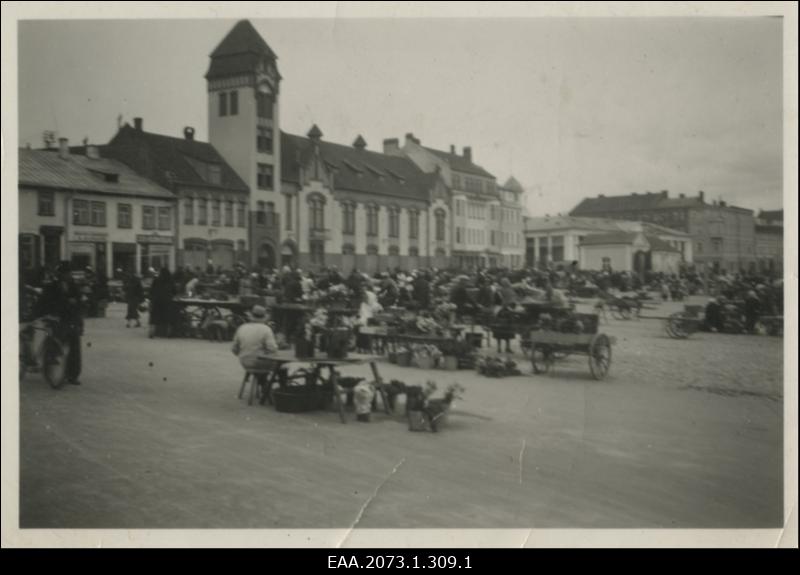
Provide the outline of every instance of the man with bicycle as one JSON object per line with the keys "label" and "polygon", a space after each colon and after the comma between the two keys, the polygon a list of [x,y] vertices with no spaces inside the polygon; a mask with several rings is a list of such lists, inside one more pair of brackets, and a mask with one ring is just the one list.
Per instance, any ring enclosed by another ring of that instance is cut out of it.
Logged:
{"label": "man with bicycle", "polygon": [[74,385],[80,385],[79,377],[81,373],[81,339],[84,327],[82,308],[82,295],[71,274],[71,267],[69,262],[63,262],[56,268],[56,278],[45,287],[40,300],[41,310],[40,315],[49,315],[54,316],[58,319],[57,336],[67,348],[67,353],[65,369],[65,377],[67,382]]}

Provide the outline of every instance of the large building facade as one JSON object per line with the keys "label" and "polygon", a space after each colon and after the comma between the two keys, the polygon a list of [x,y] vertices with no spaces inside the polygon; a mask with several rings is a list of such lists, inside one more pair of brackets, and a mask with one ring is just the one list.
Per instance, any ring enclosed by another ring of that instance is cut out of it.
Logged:
{"label": "large building facade", "polygon": [[755,231],[756,237],[756,255],[759,272],[781,274],[783,270],[783,210],[761,210],[756,217]]}
{"label": "large building facade", "polygon": [[693,238],[693,259],[696,267],[701,271],[755,271],[757,264],[755,248],[755,220],[751,210],[728,205],[723,201],[706,202],[703,191],[695,197],[670,197],[667,190],[655,193],[634,194],[626,196],[601,196],[585,199],[570,212],[570,216],[608,218],[649,222],[687,233]]}
{"label": "large building facade", "polygon": [[58,150],[19,150],[19,247],[21,271],[43,267],[52,269],[59,261],[68,260],[77,268],[91,267],[98,273],[111,277],[117,275],[117,271],[142,273],[151,268],[174,268],[176,259],[176,196],[151,180],[142,177],[124,163],[103,157],[96,146],[86,146],[81,154],[71,152],[66,139],[62,139]]}

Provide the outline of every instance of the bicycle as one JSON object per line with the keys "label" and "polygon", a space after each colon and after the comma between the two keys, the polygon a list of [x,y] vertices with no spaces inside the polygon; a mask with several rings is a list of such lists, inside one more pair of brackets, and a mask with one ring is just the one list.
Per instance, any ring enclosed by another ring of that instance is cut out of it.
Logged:
{"label": "bicycle", "polygon": [[[69,348],[57,334],[61,324],[58,319],[51,316],[44,316],[21,326],[20,333],[19,367],[20,371],[20,382],[28,372],[35,373],[41,369],[44,378],[52,388],[57,389],[61,387],[66,380],[66,365]],[[37,344],[37,334],[44,338]]]}

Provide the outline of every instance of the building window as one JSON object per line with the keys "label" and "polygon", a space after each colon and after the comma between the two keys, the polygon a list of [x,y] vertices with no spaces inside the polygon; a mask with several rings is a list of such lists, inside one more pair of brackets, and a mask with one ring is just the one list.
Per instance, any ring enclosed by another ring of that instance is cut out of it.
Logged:
{"label": "building window", "polygon": [[462,243],[462,228],[460,227],[456,227],[456,243]]}
{"label": "building window", "polygon": [[227,115],[227,93],[223,92],[219,92],[219,108],[218,113],[221,118]]}
{"label": "building window", "polygon": [[38,216],[55,216],[55,206],[54,193],[51,191],[38,191]]}
{"label": "building window", "polygon": [[262,92],[256,92],[256,98],[257,116],[260,118],[265,118],[269,119],[272,118],[272,99],[270,95]]}
{"label": "building window", "polygon": [[436,241],[445,241],[445,231],[446,215],[444,210],[438,209],[435,213],[435,227]]}
{"label": "building window", "polygon": [[703,243],[701,242],[697,242],[697,246],[696,250],[698,254],[702,254],[703,252]]}
{"label": "building window", "polygon": [[456,174],[452,174],[452,186],[454,189],[461,190],[462,188],[462,183],[460,175]]}
{"label": "building window", "polygon": [[388,212],[389,218],[389,228],[388,233],[389,237],[395,238],[399,237],[399,214],[400,212],[399,208],[391,207]]}
{"label": "building window", "polygon": [[711,239],[712,247],[712,251],[715,253],[720,253],[722,250],[723,239],[721,238],[713,238]]}
{"label": "building window", "polygon": [[258,165],[257,184],[257,188],[265,190],[273,190],[273,167],[268,164],[263,164],[259,163]]}
{"label": "building window", "polygon": [[198,200],[198,204],[197,225],[207,225],[207,200],[204,198],[199,198]]}
{"label": "building window", "polygon": [[234,202],[231,200],[227,200],[225,203],[225,226],[232,227],[234,226],[234,213],[233,206]]}
{"label": "building window", "polygon": [[221,183],[221,166],[218,164],[209,164],[207,171],[208,176],[208,180],[211,184],[220,185]]}
{"label": "building window", "polygon": [[275,206],[273,202],[266,202],[265,207],[266,211],[266,215],[265,222],[266,220],[266,225],[271,227],[276,225],[276,219]]}
{"label": "building window", "polygon": [[379,207],[375,205],[370,205],[366,207],[367,213],[367,236],[377,236],[379,227],[378,224],[379,211]]}
{"label": "building window", "polygon": [[286,195],[285,198],[285,212],[286,226],[286,230],[292,230],[292,219],[293,221],[292,212],[292,207],[293,205],[292,200],[292,196]]}
{"label": "building window", "polygon": [[324,221],[324,199],[317,197],[313,197],[308,200],[309,207],[310,230],[321,231],[325,230]]}
{"label": "building window", "polygon": [[355,234],[355,212],[356,208],[355,204],[348,202],[342,203],[343,225],[343,233],[351,235]]}
{"label": "building window", "polygon": [[104,227],[106,226],[106,206],[104,202],[91,202],[91,226]]}
{"label": "building window", "polygon": [[242,228],[246,227],[246,209],[245,202],[239,201],[237,204],[237,226]]}
{"label": "building window", "polygon": [[158,207],[158,230],[171,230],[171,208],[167,206],[163,207]]}
{"label": "building window", "polygon": [[238,114],[238,91],[230,91],[230,115],[234,116]]}
{"label": "building window", "polygon": [[212,206],[211,225],[217,227],[221,225],[221,201],[218,199],[213,199],[212,202]]}
{"label": "building window", "polygon": [[262,153],[273,154],[273,131],[271,127],[258,126],[257,131],[257,151]]}
{"label": "building window", "polygon": [[184,224],[189,225],[193,225],[194,221],[194,201],[192,197],[187,197],[184,201]]}
{"label": "building window", "polygon": [[419,211],[415,210],[411,210],[408,212],[409,228],[409,239],[418,239],[419,235]]}
{"label": "building window", "polygon": [[322,266],[325,262],[324,240],[312,240],[309,242],[310,258],[312,264]]}
{"label": "building window", "polygon": [[496,233],[493,229],[490,233],[490,244],[493,246],[497,245],[496,244]]}
{"label": "building window", "polygon": [[418,257],[419,255],[419,251],[417,247],[413,246],[409,247],[408,254],[409,256],[414,257]]}
{"label": "building window", "polygon": [[151,206],[142,206],[142,229],[148,230],[152,230],[156,228],[156,212],[155,207]]}
{"label": "building window", "polygon": [[261,201],[257,201],[256,221],[257,225],[266,225],[266,211],[265,202]]}
{"label": "building window", "polygon": [[127,229],[132,228],[132,206],[129,204],[125,204],[121,203],[117,205],[118,209],[117,217],[117,228]]}

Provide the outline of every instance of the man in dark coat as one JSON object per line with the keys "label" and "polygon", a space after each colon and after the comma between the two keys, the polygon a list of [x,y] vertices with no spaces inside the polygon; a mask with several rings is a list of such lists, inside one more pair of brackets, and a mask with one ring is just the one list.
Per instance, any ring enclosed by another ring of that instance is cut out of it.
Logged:
{"label": "man in dark coat", "polygon": [[144,299],[144,289],[140,278],[136,274],[132,273],[126,277],[124,286],[127,305],[126,323],[126,327],[130,327],[130,322],[135,320],[137,328],[141,326],[139,315],[139,307]]}
{"label": "man in dark coat", "polygon": [[428,309],[430,306],[430,284],[424,273],[419,273],[413,283],[413,299],[418,305],[420,309]]}
{"label": "man in dark coat", "polygon": [[163,267],[154,281],[150,289],[150,337],[161,336],[169,337],[171,324],[173,317],[173,301],[175,294],[175,287],[173,283],[172,275],[166,267]]}
{"label": "man in dark coat", "polygon": [[66,345],[67,351],[65,377],[67,382],[74,385],[80,385],[79,377],[82,371],[81,350],[81,338],[84,328],[81,297],[81,293],[72,276],[70,262],[63,262],[58,266],[56,279],[45,287],[40,302],[41,307],[40,314],[57,316],[59,322],[57,337]]}

